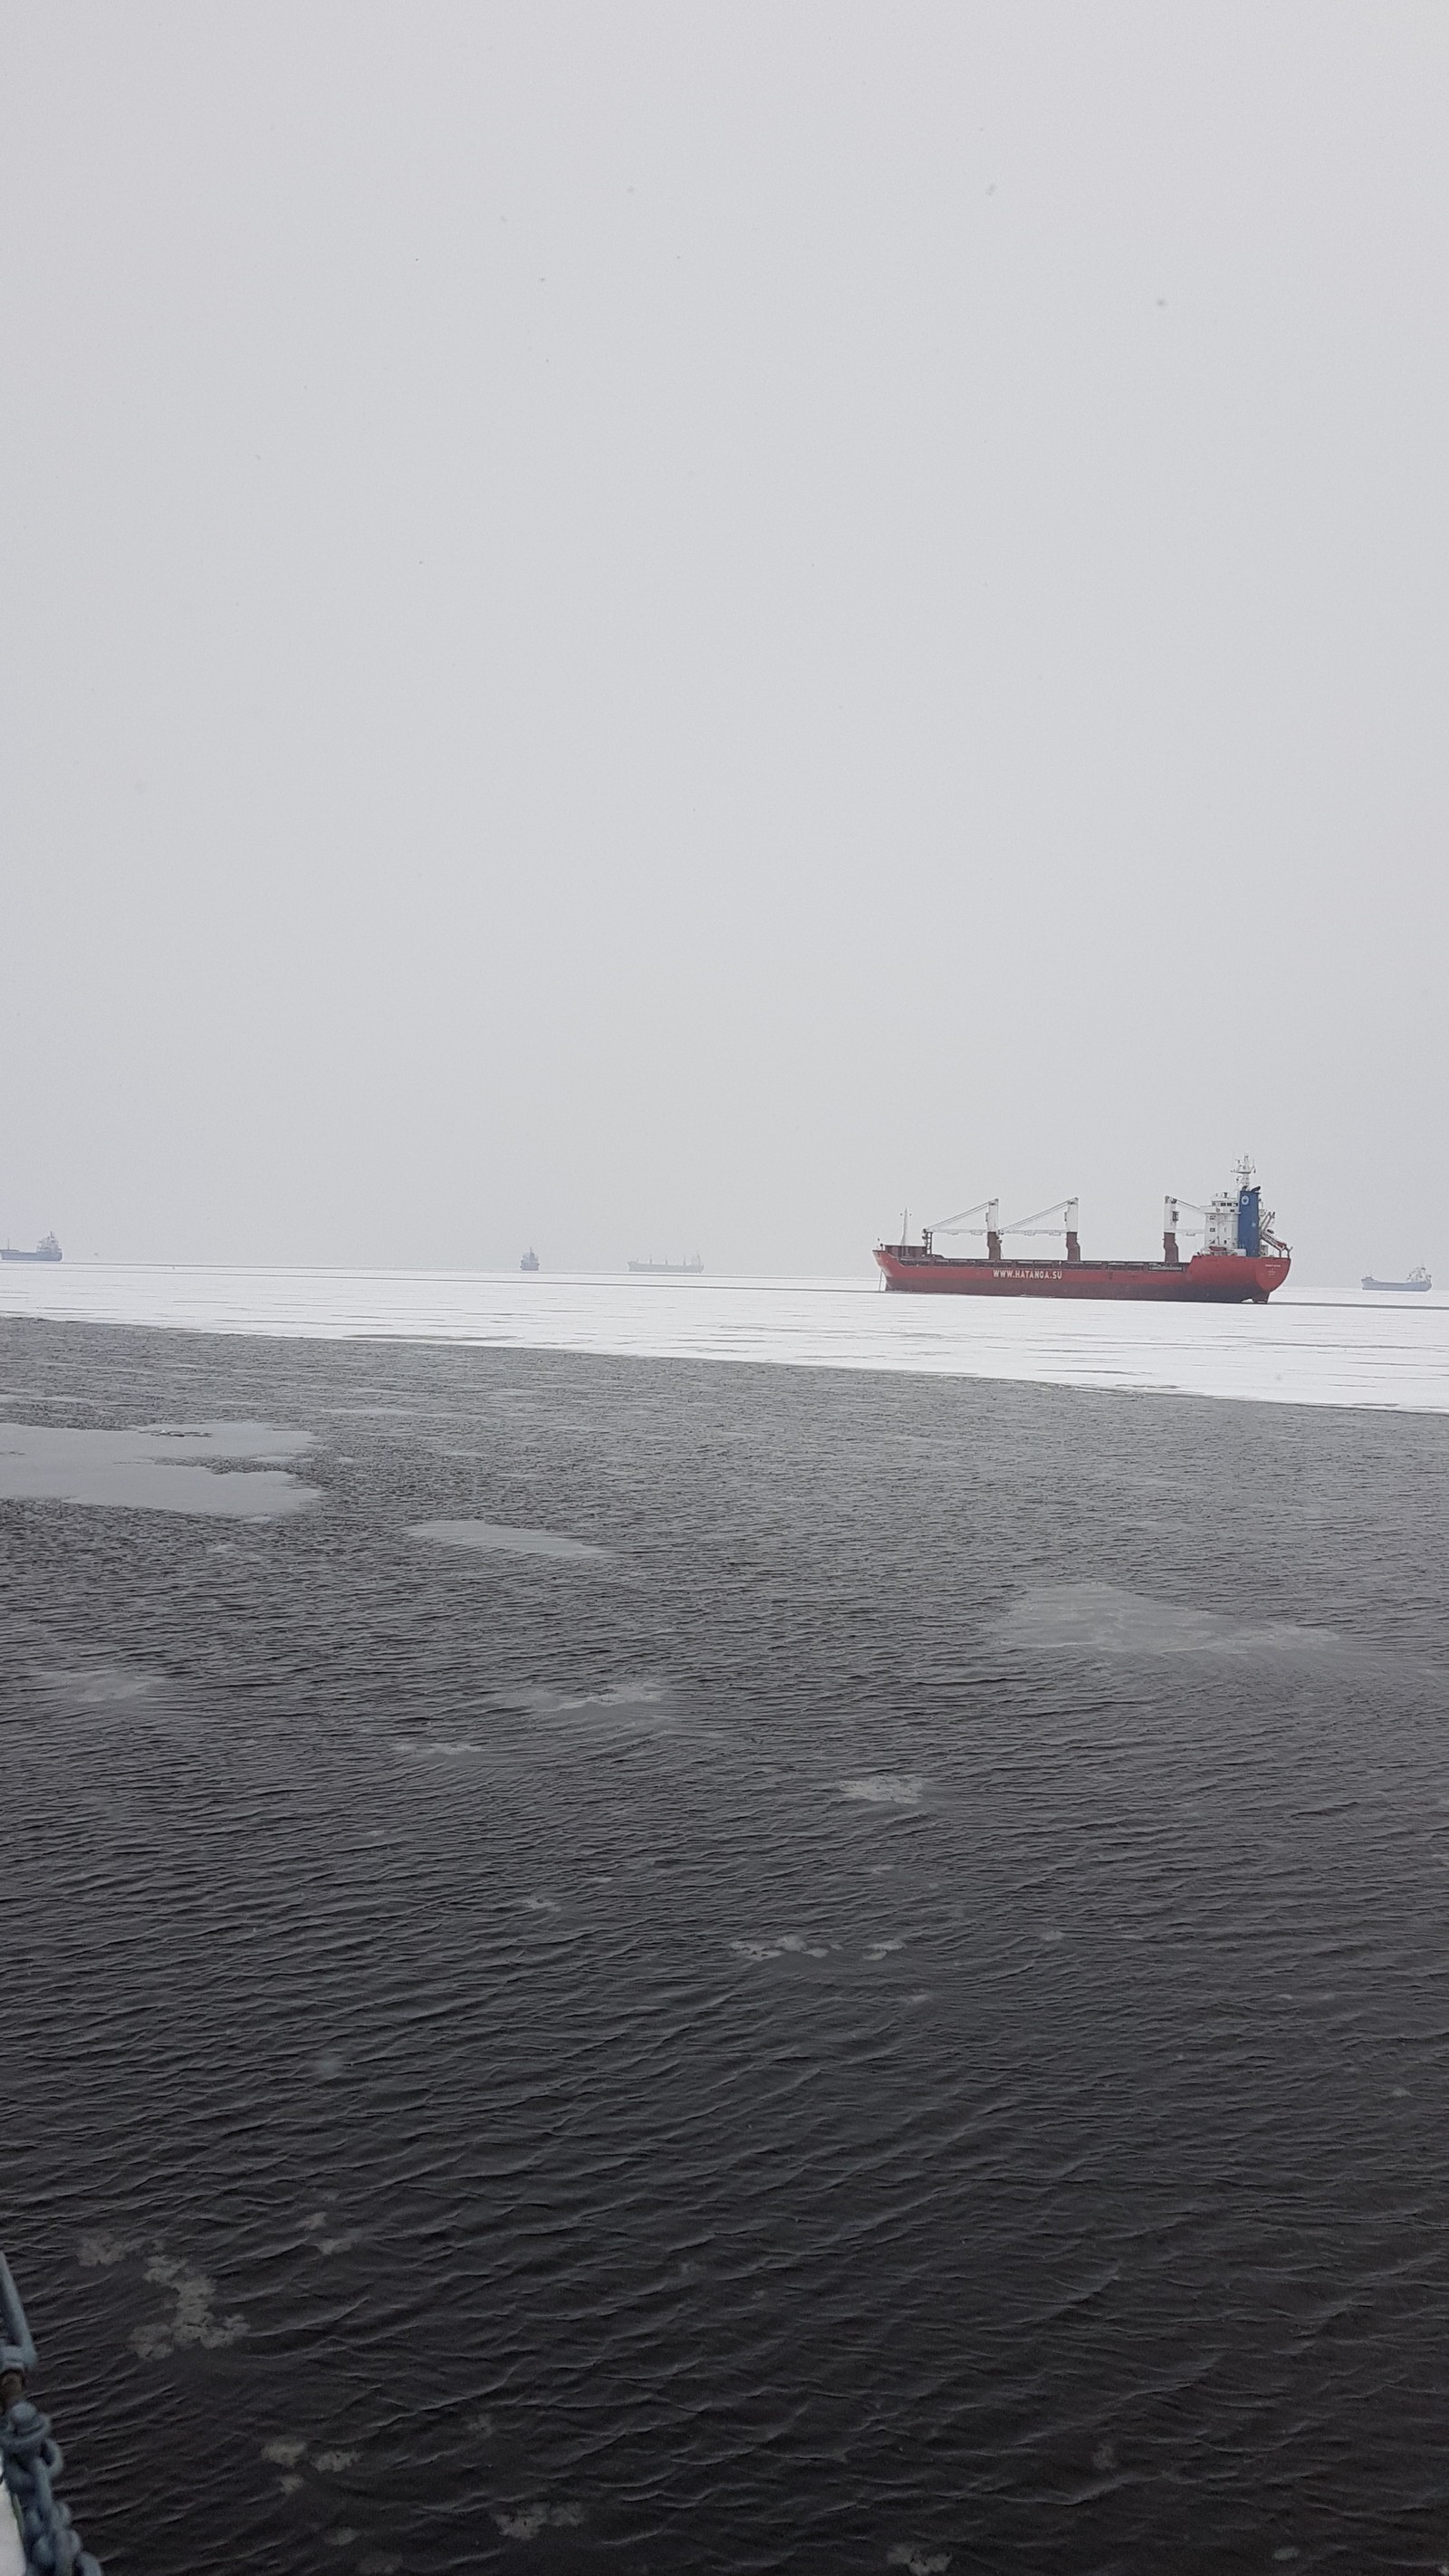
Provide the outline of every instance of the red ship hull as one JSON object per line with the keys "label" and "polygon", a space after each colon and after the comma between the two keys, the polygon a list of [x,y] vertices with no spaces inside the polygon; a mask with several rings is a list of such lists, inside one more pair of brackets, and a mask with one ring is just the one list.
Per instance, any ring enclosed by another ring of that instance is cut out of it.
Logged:
{"label": "red ship hull", "polygon": [[1287,1253],[1250,1255],[1228,1252],[1198,1252],[1187,1262],[1101,1261],[960,1260],[926,1251],[921,1245],[876,1246],[875,1257],[891,1290],[952,1295],[1228,1304],[1245,1302],[1264,1303],[1288,1276],[1290,1262]]}

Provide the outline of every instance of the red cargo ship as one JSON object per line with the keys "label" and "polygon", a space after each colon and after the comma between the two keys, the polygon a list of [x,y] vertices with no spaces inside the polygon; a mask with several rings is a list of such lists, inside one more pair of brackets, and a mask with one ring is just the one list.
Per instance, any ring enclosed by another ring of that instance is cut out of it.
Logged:
{"label": "red cargo ship", "polygon": [[[1274,1213],[1262,1210],[1260,1189],[1246,1160],[1239,1168],[1236,1186],[1202,1210],[1204,1246],[1184,1261],[1179,1252],[1179,1201],[1169,1196],[1164,1205],[1164,1256],[1161,1262],[1125,1259],[1083,1260],[1077,1226],[1078,1201],[1063,1201],[1012,1226],[1000,1226],[998,1201],[987,1202],[923,1231],[920,1243],[878,1244],[874,1254],[889,1290],[958,1295],[1225,1303],[1264,1303],[1289,1275],[1290,1252],[1273,1234]],[[1064,1235],[1064,1254],[1049,1259],[1008,1257],[1003,1252],[1004,1235]],[[985,1234],[986,1256],[961,1258],[934,1250],[935,1235],[968,1232]],[[1057,1217],[1061,1222],[1043,1227],[1043,1217]],[[979,1216],[985,1221],[977,1228],[968,1222]]]}

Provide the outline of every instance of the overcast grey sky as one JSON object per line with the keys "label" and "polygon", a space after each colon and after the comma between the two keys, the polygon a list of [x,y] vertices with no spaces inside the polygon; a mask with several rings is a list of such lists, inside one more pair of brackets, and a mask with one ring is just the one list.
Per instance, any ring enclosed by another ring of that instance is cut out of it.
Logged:
{"label": "overcast grey sky", "polygon": [[113,6],[8,5],[0,87],[4,511],[0,1232],[120,1258],[512,1264],[530,1240],[552,1268],[700,1248],[712,1270],[863,1269],[877,1234],[997,1191],[1020,1212],[1075,1188],[1087,1251],[1150,1250],[1165,1188],[1204,1198],[1250,1146],[1305,1277],[1449,1255],[1443,1085],[1449,470],[1449,9],[1384,2],[911,5],[377,5],[377,0]]}

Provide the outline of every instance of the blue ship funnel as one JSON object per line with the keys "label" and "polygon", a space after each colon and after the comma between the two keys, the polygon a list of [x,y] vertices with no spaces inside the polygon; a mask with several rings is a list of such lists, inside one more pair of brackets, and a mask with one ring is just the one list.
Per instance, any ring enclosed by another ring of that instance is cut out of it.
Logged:
{"label": "blue ship funnel", "polygon": [[1254,1185],[1240,1189],[1238,1201],[1237,1228],[1237,1245],[1239,1252],[1255,1258],[1260,1254],[1261,1244],[1260,1186]]}

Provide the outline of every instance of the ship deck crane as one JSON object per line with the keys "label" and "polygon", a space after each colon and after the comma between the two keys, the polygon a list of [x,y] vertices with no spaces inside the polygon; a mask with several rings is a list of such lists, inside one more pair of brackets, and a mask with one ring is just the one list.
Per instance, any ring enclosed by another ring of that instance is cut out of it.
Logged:
{"label": "ship deck crane", "polygon": [[[1065,1232],[1067,1261],[1080,1261],[1078,1226],[1078,1198],[1072,1197],[1048,1204],[1018,1221],[1001,1225],[998,1198],[982,1202],[932,1226],[923,1228],[923,1247],[930,1254],[935,1234],[969,1233],[986,1237],[988,1259],[994,1263],[1001,1262],[1003,1237],[1010,1235],[1036,1236],[1041,1235],[1061,1236]],[[1058,1225],[1044,1225],[1039,1220],[1054,1216],[1062,1218]],[[979,1216],[985,1220],[981,1226],[968,1222]]]}

